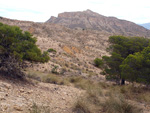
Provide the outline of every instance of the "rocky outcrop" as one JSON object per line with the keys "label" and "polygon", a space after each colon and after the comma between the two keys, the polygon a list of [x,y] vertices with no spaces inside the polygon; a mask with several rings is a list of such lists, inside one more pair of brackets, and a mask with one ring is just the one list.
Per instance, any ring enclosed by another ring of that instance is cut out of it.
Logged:
{"label": "rocky outcrop", "polygon": [[88,29],[97,30],[105,32],[112,33],[118,35],[118,34],[120,35],[135,36],[139,36],[150,37],[150,31],[141,26],[138,25],[132,22],[127,21],[125,20],[121,20],[114,17],[107,17],[94,12],[90,10],[85,10],[87,11],[79,12],[70,12],[60,13],[57,18],[52,16],[47,22],[48,23],[53,23],[63,25],[70,28],[77,29]]}

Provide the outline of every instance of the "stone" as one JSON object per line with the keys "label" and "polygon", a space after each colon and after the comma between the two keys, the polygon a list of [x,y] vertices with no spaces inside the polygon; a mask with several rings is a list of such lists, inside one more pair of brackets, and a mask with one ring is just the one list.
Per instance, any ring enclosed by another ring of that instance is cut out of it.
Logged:
{"label": "stone", "polygon": [[20,90],[21,93],[25,92],[23,88],[21,89]]}
{"label": "stone", "polygon": [[6,100],[5,97],[1,97],[0,95],[0,100],[3,101],[1,100]]}
{"label": "stone", "polygon": [[33,90],[30,90],[25,93],[29,94],[33,93]]}
{"label": "stone", "polygon": [[62,97],[62,100],[65,100],[65,97]]}
{"label": "stone", "polygon": [[10,89],[11,87],[11,85],[7,83],[3,83],[2,86],[7,89]]}
{"label": "stone", "polygon": [[22,108],[22,106],[15,105],[13,108],[18,111],[23,111]]}

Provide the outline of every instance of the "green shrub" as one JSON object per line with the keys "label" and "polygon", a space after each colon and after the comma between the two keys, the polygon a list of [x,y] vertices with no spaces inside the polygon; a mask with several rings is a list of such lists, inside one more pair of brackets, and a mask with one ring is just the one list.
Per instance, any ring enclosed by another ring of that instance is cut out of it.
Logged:
{"label": "green shrub", "polygon": [[55,52],[57,51],[52,48],[51,48],[46,51],[48,52],[52,52],[57,53]]}
{"label": "green shrub", "polygon": [[57,74],[58,74],[58,70],[57,72],[58,66],[54,66],[51,71],[52,73]]}
{"label": "green shrub", "polygon": [[102,59],[96,58],[94,61],[95,66],[100,68],[101,67],[103,63]]}
{"label": "green shrub", "polygon": [[[150,71],[149,69],[150,63],[150,59],[149,55],[150,49],[150,39],[146,38],[138,37],[132,37],[116,36],[112,36],[110,37],[109,38],[110,46],[108,49],[109,53],[110,51],[110,56],[103,56],[102,59],[103,64],[102,68],[107,78],[112,79],[116,79],[117,83],[121,78],[121,83],[122,85],[125,84],[125,80],[134,81],[142,83],[149,84],[150,83],[150,79],[149,75]],[[97,65],[99,68],[99,63],[96,63],[96,67]],[[99,61],[97,58],[97,62]],[[96,58],[95,61],[96,62]]]}
{"label": "green shrub", "polygon": [[11,26],[0,23],[0,64],[2,68],[0,70],[1,73],[12,76],[17,76],[21,77],[21,75],[24,75],[22,71],[21,70],[24,66],[25,68],[25,64],[23,61],[25,60],[37,62],[46,62],[50,59],[47,53],[45,52],[42,53],[40,49],[37,47],[36,42],[37,41],[35,37],[34,37],[28,32],[27,31],[23,32],[19,27],[15,26]]}

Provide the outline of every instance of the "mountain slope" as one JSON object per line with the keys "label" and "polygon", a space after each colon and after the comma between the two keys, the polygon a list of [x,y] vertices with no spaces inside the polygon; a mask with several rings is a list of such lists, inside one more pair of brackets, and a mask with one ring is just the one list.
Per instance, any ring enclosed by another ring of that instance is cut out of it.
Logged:
{"label": "mountain slope", "polygon": [[143,24],[139,24],[145,28],[150,30],[150,23],[147,23]]}
{"label": "mountain slope", "polygon": [[32,83],[26,83],[21,81],[15,80],[11,80],[3,78],[2,78],[0,74],[0,101],[1,99],[0,106],[0,113],[64,113],[68,112],[71,113],[71,108],[73,105],[83,92],[83,91],[76,88],[74,88],[70,86],[64,86],[52,84],[45,83],[41,83],[35,84],[32,80]]}
{"label": "mountain slope", "polygon": [[[95,104],[95,99],[97,101],[100,97],[102,98],[101,102],[104,102],[110,95],[111,99],[113,93],[117,98],[116,94],[118,95],[122,92],[121,94],[125,92],[130,95],[134,96],[132,90],[132,94],[126,87],[120,87],[112,85],[112,90],[109,85],[103,83],[105,81],[105,77],[100,74],[100,70],[93,65],[93,61],[96,57],[100,57],[104,55],[108,55],[106,48],[109,46],[108,39],[109,36],[114,35],[114,33],[110,33],[106,31],[93,30],[89,29],[82,30],[76,29],[72,29],[62,26],[56,24],[46,23],[37,23],[24,21],[14,20],[4,18],[0,18],[0,22],[10,25],[16,25],[20,27],[24,31],[26,30],[33,34],[37,39],[37,44],[39,48],[43,50],[47,50],[51,48],[55,49],[58,52],[54,53],[49,53],[51,59],[48,63],[42,64],[38,63],[34,64],[30,68],[32,73],[27,76],[34,77],[40,81],[40,78],[37,76],[46,77],[47,74],[41,73],[41,71],[50,74],[54,68],[54,67],[58,66],[57,70],[59,74],[55,75],[62,77],[63,80],[65,76],[67,79],[69,75],[70,76],[83,76],[86,80],[91,79],[98,82],[103,81],[102,84],[98,84],[98,90],[93,87],[86,86],[95,90],[89,90],[92,94],[91,98],[88,97],[92,104],[90,104],[89,108]],[[0,106],[0,112],[6,113],[27,113],[31,111],[29,110],[40,108],[48,110],[53,113],[72,113],[72,109],[77,99],[83,100],[78,96],[82,96],[84,93],[88,94],[84,90],[73,88],[73,84],[70,86],[55,85],[51,84],[43,83],[35,81],[31,82],[31,84],[24,84],[21,82],[16,81],[12,81],[6,78],[6,80],[2,79],[0,75],[0,101],[1,99]],[[132,101],[127,99],[130,103],[144,109],[142,113],[150,113],[150,106],[148,102],[149,96],[144,96],[149,94],[144,92],[144,95],[137,95],[139,93],[145,91],[145,90],[140,91],[136,85],[136,91],[135,93],[141,100],[141,96],[148,103],[139,102]],[[81,86],[85,87],[86,82],[83,82]],[[96,94],[96,98],[93,98],[93,94]],[[81,84],[76,84],[78,88]],[[93,83],[89,82],[90,86]],[[85,105],[89,105],[86,102]],[[111,82],[107,81],[109,84]],[[102,105],[101,103],[97,104]],[[92,101],[90,100],[92,97]],[[97,90],[97,92],[94,91]]]}
{"label": "mountain slope", "polygon": [[52,16],[46,23],[53,23],[63,25],[70,28],[83,29],[88,29],[97,30],[110,33],[123,35],[134,36],[141,36],[150,37],[150,31],[132,22],[127,21],[125,20],[121,20],[114,17],[106,17],[97,13],[94,12],[90,10],[85,10],[87,11],[79,12],[70,12],[60,13],[57,18]]}
{"label": "mountain slope", "polygon": [[106,48],[109,46],[108,39],[109,36],[113,35],[113,34],[100,31],[88,30],[76,30],[55,24],[47,23],[38,23],[23,21],[14,20],[3,18],[0,21],[1,22],[5,24],[12,25],[16,25],[20,27],[23,30],[29,31],[31,33],[36,37],[37,37],[37,43],[38,47],[44,51],[45,51],[51,48],[55,49],[58,52],[54,53],[49,53],[51,59],[48,63],[42,64],[33,64],[33,70],[37,71],[50,72],[56,66],[58,66],[57,71],[62,74],[66,76],[79,75],[88,76],[95,75],[95,76],[99,75],[100,71],[100,70],[93,65],[93,60],[97,57],[103,56],[104,55],[108,55],[107,51],[106,53]]}
{"label": "mountain slope", "polygon": [[[33,64],[33,70],[38,71],[46,72],[50,72],[55,68],[53,67],[58,66],[57,71],[62,74],[68,76],[77,75],[86,76],[90,76],[92,75],[97,76],[101,77],[102,80],[105,77],[100,75],[100,69],[96,68],[93,64],[93,60],[98,57],[105,56],[103,55],[108,55],[108,51],[107,53],[106,49],[108,46],[109,48],[108,37],[114,35],[119,35],[122,33],[115,33],[109,32],[105,30],[99,31],[101,30],[83,29],[85,30],[79,29],[72,29],[58,24],[50,23],[37,23],[26,21],[13,20],[5,18],[0,18],[0,22],[5,23],[3,24],[14,25],[19,26],[22,30],[27,31],[28,31],[34,35],[37,39],[37,44],[40,49],[42,49],[42,51],[46,51],[51,48],[55,49],[58,52],[54,53],[49,53],[51,59],[48,63],[42,64]],[[90,15],[98,15],[104,18],[106,18],[105,17],[93,12],[89,11],[88,11]],[[144,34],[138,34],[138,33],[133,36],[147,36]],[[133,35],[127,33],[124,35],[128,35],[131,36]],[[143,27],[142,28],[145,30]]]}

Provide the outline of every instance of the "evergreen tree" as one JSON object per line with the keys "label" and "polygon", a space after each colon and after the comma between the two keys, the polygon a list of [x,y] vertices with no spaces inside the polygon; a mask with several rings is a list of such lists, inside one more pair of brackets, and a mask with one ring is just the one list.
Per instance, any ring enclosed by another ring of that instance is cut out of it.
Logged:
{"label": "evergreen tree", "polygon": [[36,46],[36,38],[35,38],[28,32],[27,31],[23,32],[19,27],[15,26],[11,26],[0,23],[0,72],[7,75],[14,76],[19,76],[23,75],[21,68],[23,68],[25,63],[24,62],[25,60],[37,62],[43,62],[43,63],[48,61],[49,59],[48,53],[47,52],[43,52],[42,54],[41,50]]}
{"label": "evergreen tree", "polygon": [[[104,72],[105,75],[106,73],[106,77],[109,78],[119,80],[121,79],[122,80],[121,84],[123,84],[125,83],[125,79],[129,77],[131,75],[130,72],[130,70],[132,74],[133,72],[135,76],[135,71],[134,71],[128,67],[131,67],[128,65],[127,67],[128,62],[132,63],[135,62],[139,64],[141,62],[137,62],[140,56],[141,59],[141,56],[139,52],[144,51],[142,50],[150,45],[150,40],[145,38],[139,37],[133,37],[115,36],[111,36],[110,38],[109,36],[109,41],[111,44],[107,51],[109,51],[111,55],[109,56],[103,56],[102,58],[103,62],[103,66],[100,66],[103,68]],[[136,76],[132,77],[130,78],[133,80],[135,80]],[[138,69],[141,67],[135,67]],[[130,60],[130,61],[127,60],[131,59]],[[125,68],[126,66],[126,70]],[[122,72],[123,71],[125,72]],[[126,73],[128,74],[125,74]]]}

